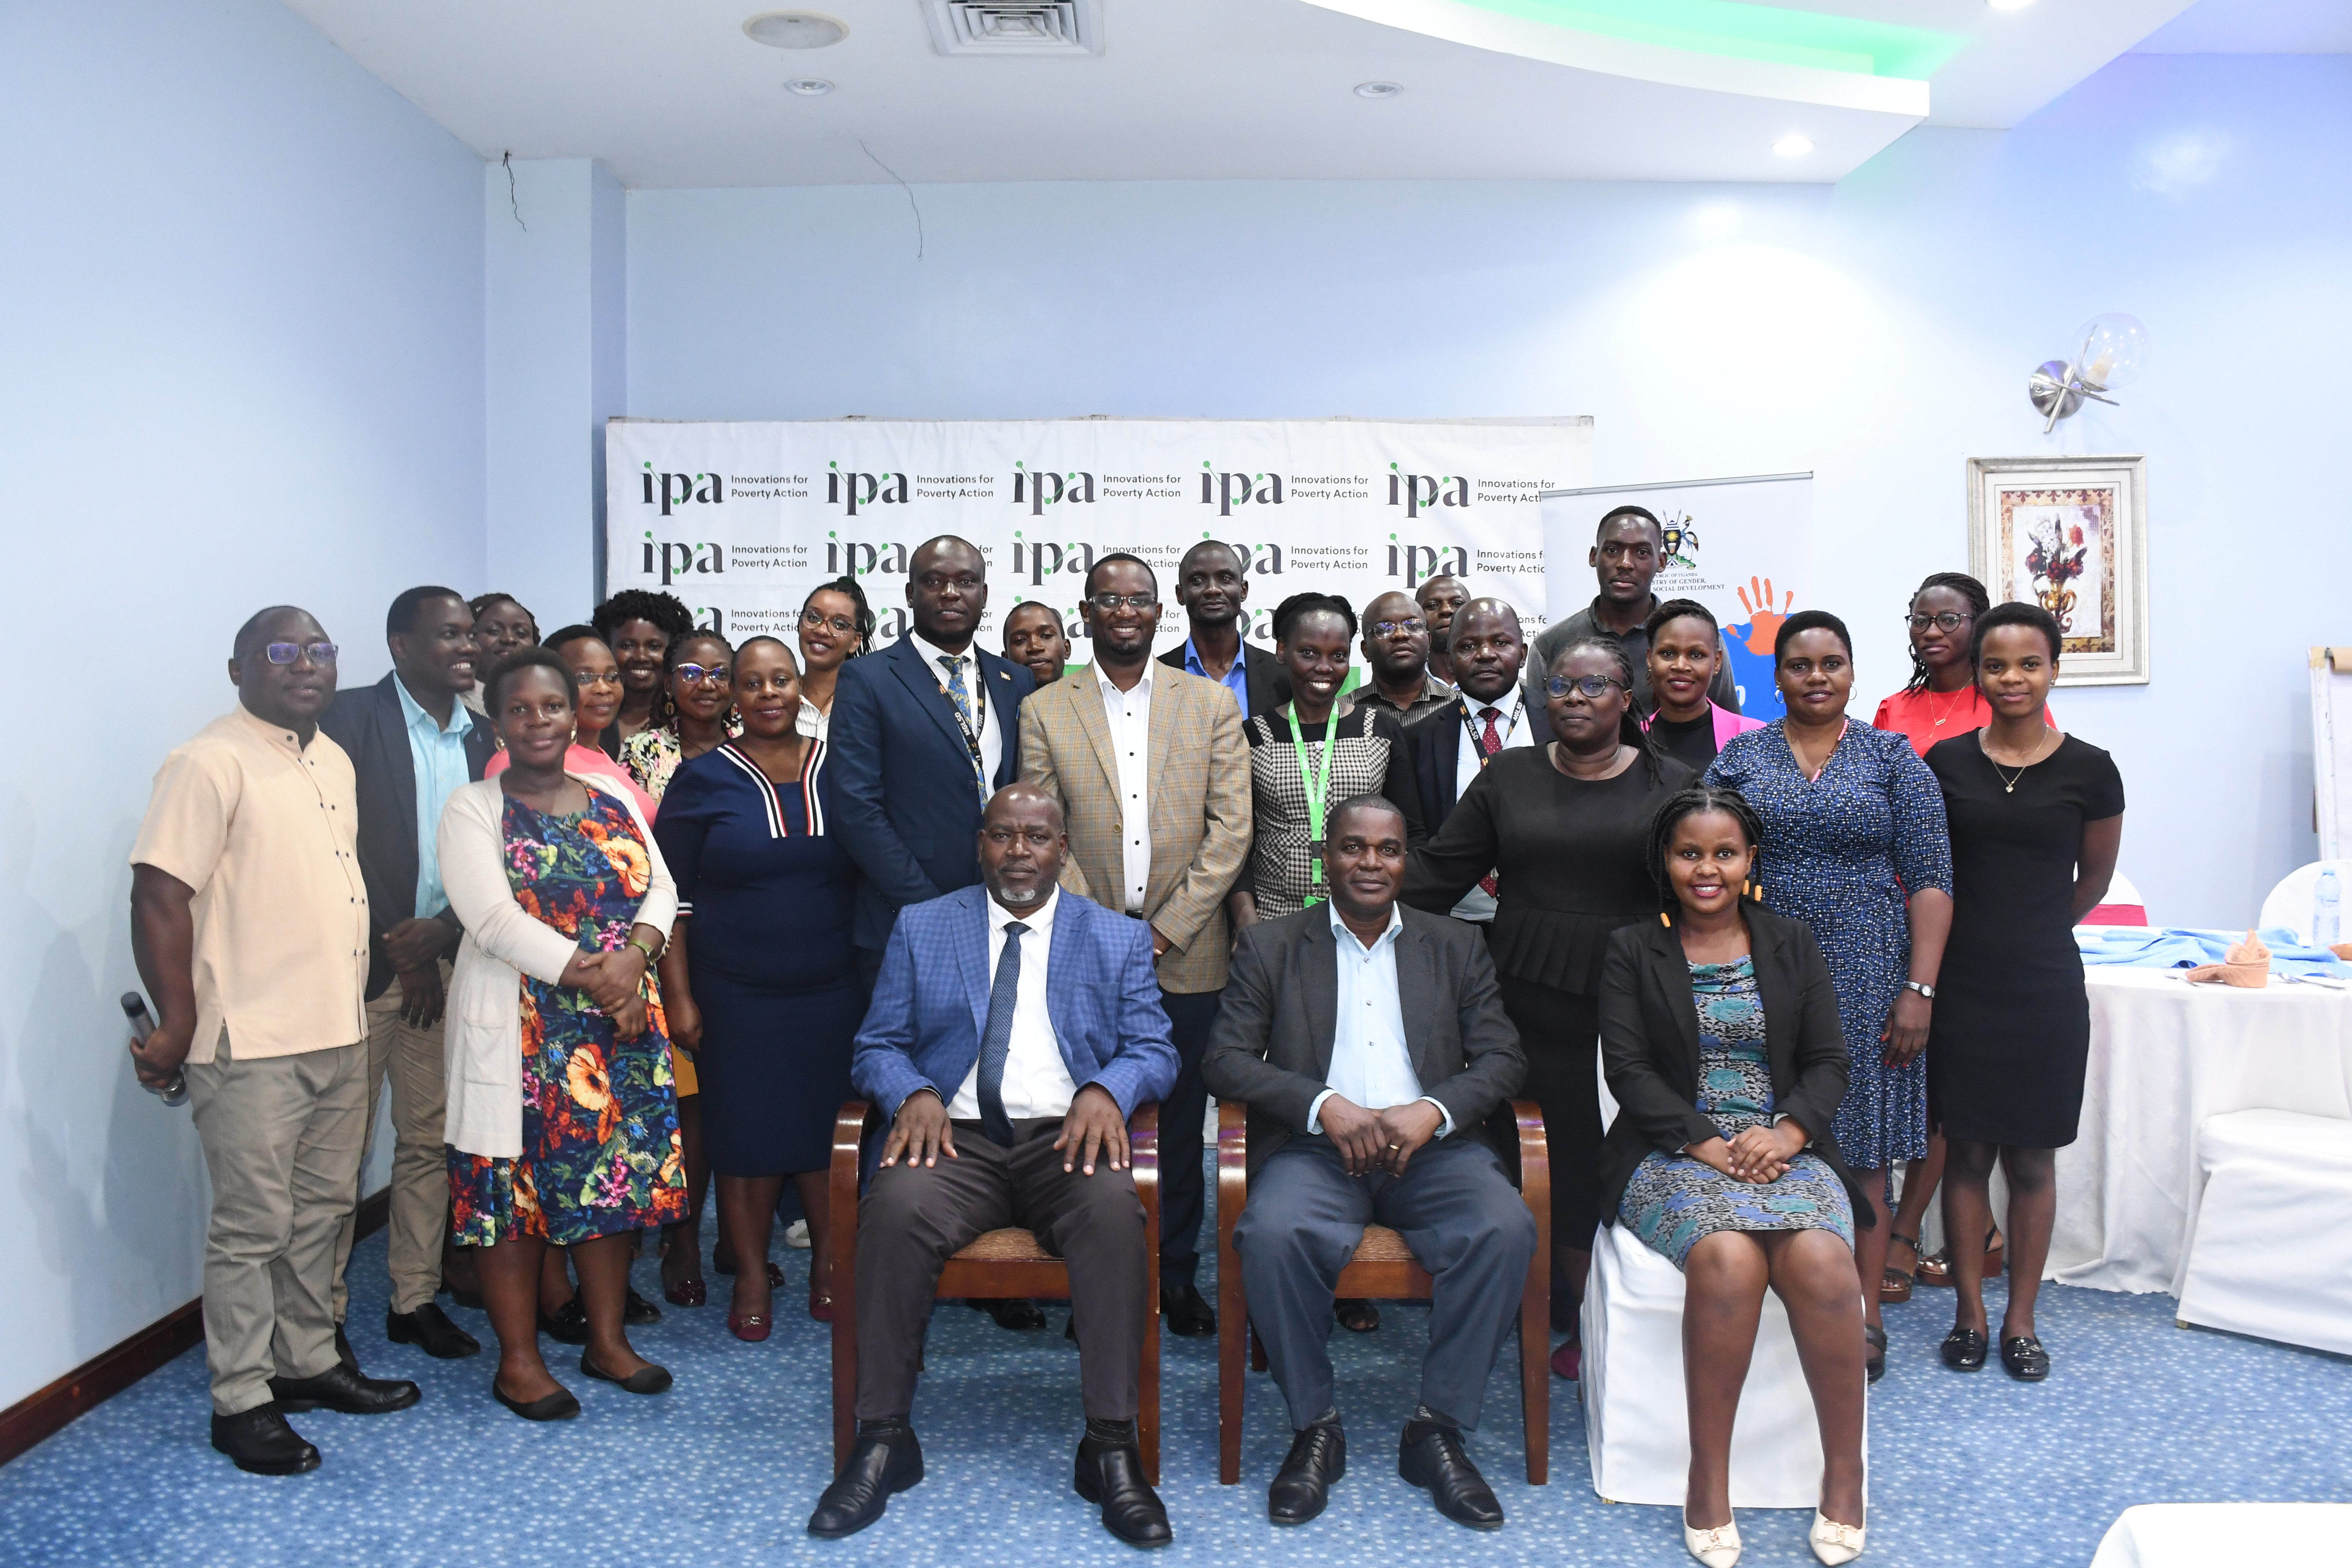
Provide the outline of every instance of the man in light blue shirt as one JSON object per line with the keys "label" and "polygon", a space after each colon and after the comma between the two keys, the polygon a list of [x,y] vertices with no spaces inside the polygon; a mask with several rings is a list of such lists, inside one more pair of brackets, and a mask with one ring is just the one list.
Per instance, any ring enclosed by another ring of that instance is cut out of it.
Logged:
{"label": "man in light blue shirt", "polygon": [[1398,904],[1405,856],[1403,816],[1383,797],[1365,794],[1340,803],[1327,824],[1330,900],[1242,932],[1202,1071],[1212,1092],[1247,1104],[1248,1196],[1233,1233],[1249,1312],[1291,1415],[1295,1441],[1268,1493],[1271,1521],[1300,1524],[1318,1514],[1345,1468],[1345,1445],[1327,1344],[1339,1275],[1372,1222],[1395,1229],[1435,1283],[1419,1402],[1402,1428],[1399,1470],[1448,1518],[1474,1528],[1499,1528],[1503,1511],[1464,1449],[1464,1433],[1475,1427],[1491,1368],[1510,1331],[1539,1237],[1537,1220],[1513,1186],[1483,1126],[1523,1080],[1526,1058],[1500,1001],[1492,959],[1476,929]]}
{"label": "man in light blue shirt", "polygon": [[1159,662],[1223,685],[1232,692],[1244,722],[1290,700],[1289,678],[1273,654],[1246,641],[1248,582],[1247,565],[1237,549],[1218,541],[1205,540],[1190,547],[1179,563],[1175,595],[1188,617],[1188,636],[1184,644],[1160,656]]}
{"label": "man in light blue shirt", "polygon": [[473,778],[467,741],[475,721],[463,701],[451,701],[446,723],[415,700],[405,682],[395,678],[394,686],[406,725],[416,793],[418,862],[415,910],[420,918],[437,918],[450,907],[441,879],[437,852],[437,829],[440,815],[452,793]]}

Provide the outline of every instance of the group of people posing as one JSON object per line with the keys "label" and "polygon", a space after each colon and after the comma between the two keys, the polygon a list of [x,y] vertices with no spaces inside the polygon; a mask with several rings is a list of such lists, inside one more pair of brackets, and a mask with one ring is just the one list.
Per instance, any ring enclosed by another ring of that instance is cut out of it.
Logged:
{"label": "group of people posing", "polygon": [[[1243,640],[1250,581],[1234,550],[1204,541],[1176,570],[1187,638],[1155,660],[1161,584],[1139,557],[1101,555],[1084,580],[1082,668],[1056,611],[1030,602],[1003,616],[1003,658],[976,647],[989,597],[982,552],[943,536],[909,558],[908,636],[880,649],[861,584],[845,578],[810,595],[793,641],[701,630],[674,597],[631,589],[551,635],[512,598],[413,588],[389,612],[391,675],[339,693],[336,644],[306,611],[276,605],[238,630],[228,668],[239,705],[166,759],[131,859],[133,952],[162,1022],[132,1052],[144,1082],[184,1073],[215,1193],[204,1283],[215,1446],[247,1470],[297,1474],[320,1463],[288,1413],[404,1409],[416,1384],[364,1376],[342,1325],[359,1167],[380,1088],[393,1092],[389,1338],[450,1359],[481,1349],[435,1298],[482,1307],[499,1343],[492,1396],[530,1421],[578,1415],[540,1342],[579,1344],[581,1374],[645,1395],[671,1385],[626,1333],[661,1310],[628,1287],[631,1257],[654,1235],[670,1304],[705,1302],[698,1218],[714,1175],[730,1330],[765,1340],[782,1274],[767,1258],[778,1203],[796,1185],[813,1240],[807,1310],[856,1314],[856,1442],[807,1524],[821,1538],[856,1533],[924,1475],[911,1414],[935,1288],[946,1258],[990,1229],[1023,1226],[1067,1263],[1085,1419],[1073,1486],[1132,1545],[1171,1539],[1136,1427],[1150,1264],[1127,1128],[1140,1105],[1159,1105],[1160,1315],[1179,1335],[1216,1331],[1198,1279],[1207,1096],[1248,1107],[1250,1195],[1234,1230],[1251,1312],[1295,1433],[1268,1495],[1275,1523],[1314,1519],[1346,1466],[1328,1332],[1378,1329],[1378,1307],[1333,1296],[1367,1224],[1393,1226],[1437,1281],[1418,1400],[1402,1422],[1398,1468],[1450,1520],[1495,1529],[1504,1514],[1465,1447],[1542,1231],[1549,1236],[1556,1373],[1579,1374],[1578,1312],[1597,1228],[1622,1223],[1686,1275],[1690,1551],[1715,1568],[1738,1560],[1727,1485],[1731,1424],[1766,1289],[1784,1300],[1819,1415],[1825,1463],[1815,1553],[1846,1563],[1864,1546],[1863,1388],[1885,1368],[1880,1306],[1938,1272],[1958,1289],[1948,1365],[2048,1376],[2032,1304],[2053,1215],[2053,1151],[2074,1138],[2087,1052],[2088,1011],[2070,927],[2104,893],[2120,843],[2122,785],[2107,753],[2057,731],[2045,705],[2063,640],[2048,613],[1938,574],[1907,605],[1914,676],[1869,724],[1851,717],[1852,638],[1828,613],[1764,617],[1785,718],[1745,720],[1713,616],[1650,592],[1664,544],[1654,516],[1623,507],[1599,524],[1594,603],[1528,643],[1514,608],[1444,577],[1364,605],[1308,592],[1275,610],[1273,653]],[[857,1219],[855,1300],[834,1300],[824,1186],[836,1110],[859,1097],[881,1113]],[[1542,1226],[1518,1194],[1513,1096],[1541,1109],[1552,1174]],[[1996,1342],[1980,1287],[2005,1244],[2013,1284]],[[1939,1183],[1949,1256],[1922,1262],[1916,1226]],[[2006,1243],[1991,1227],[1986,1183],[1999,1161],[2011,1187]],[[1041,1326],[1034,1302],[988,1301],[1007,1328]]]}

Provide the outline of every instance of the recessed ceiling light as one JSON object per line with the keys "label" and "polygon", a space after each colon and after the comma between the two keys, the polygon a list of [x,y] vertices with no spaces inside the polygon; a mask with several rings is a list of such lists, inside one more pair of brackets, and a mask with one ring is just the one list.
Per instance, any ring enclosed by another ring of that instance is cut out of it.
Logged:
{"label": "recessed ceiling light", "polygon": [[1378,100],[1391,99],[1402,94],[1404,89],[1402,84],[1393,81],[1373,80],[1358,84],[1353,89],[1356,95],[1366,99]]}
{"label": "recessed ceiling light", "polygon": [[800,96],[814,97],[827,95],[835,89],[835,82],[822,79],[808,78],[787,80],[783,85],[788,91]]}
{"label": "recessed ceiling light", "polygon": [[837,43],[847,36],[849,29],[845,23],[830,16],[806,11],[781,11],[755,15],[743,22],[743,32],[755,41],[774,47],[791,49],[822,48]]}
{"label": "recessed ceiling light", "polygon": [[1772,151],[1779,155],[1791,158],[1802,156],[1813,151],[1815,143],[1809,138],[1800,133],[1790,133],[1780,138],[1772,144]]}
{"label": "recessed ceiling light", "polygon": [[2026,8],[2032,4],[2034,0],[1987,0],[1991,8],[2000,11],[2019,11]]}

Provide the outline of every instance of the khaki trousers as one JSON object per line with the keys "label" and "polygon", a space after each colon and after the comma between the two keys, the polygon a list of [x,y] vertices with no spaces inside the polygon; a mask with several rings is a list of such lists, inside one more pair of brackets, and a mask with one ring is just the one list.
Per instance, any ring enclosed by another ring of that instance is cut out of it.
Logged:
{"label": "khaki trousers", "polygon": [[214,1189],[205,1258],[202,1307],[214,1411],[231,1415],[271,1402],[270,1376],[306,1377],[327,1372],[337,1361],[330,1289],[337,1269],[337,1234],[349,1226],[366,1135],[365,1051],[360,1044],[249,1062],[235,1060],[225,1031],[213,1063],[185,1067],[191,1109]]}
{"label": "khaki trousers", "polygon": [[[389,1189],[388,1252],[391,1310],[404,1314],[430,1302],[439,1289],[443,1244],[447,1232],[448,1184],[445,1127],[447,1099],[443,1022],[420,1030],[401,1018],[401,989],[396,980],[367,1005],[366,1125],[371,1138],[376,1124],[378,1100],[388,1072],[392,1094],[392,1119],[395,1139]],[[338,1324],[345,1321],[348,1304],[346,1271],[354,1237],[355,1214],[344,1223],[335,1255],[332,1309]],[[452,971],[446,961],[441,965],[445,996]],[[358,1176],[354,1173],[354,1211]]]}

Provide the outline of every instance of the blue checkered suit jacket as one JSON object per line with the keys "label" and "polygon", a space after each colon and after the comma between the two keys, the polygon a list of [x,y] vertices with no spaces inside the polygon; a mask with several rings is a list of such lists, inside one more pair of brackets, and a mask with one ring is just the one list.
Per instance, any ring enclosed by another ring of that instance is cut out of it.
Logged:
{"label": "blue checkered suit jacket", "polygon": [[[928,1087],[950,1102],[976,1063],[991,999],[985,889],[976,885],[901,910],[889,937],[871,1005],[856,1038],[850,1075],[856,1089],[893,1115],[907,1095]],[[1162,1100],[1173,1086],[1180,1067],[1153,968],[1150,929],[1064,889],[1055,910],[1047,972],[1049,1017],[1073,1084],[1099,1084],[1129,1117],[1139,1103]]]}

